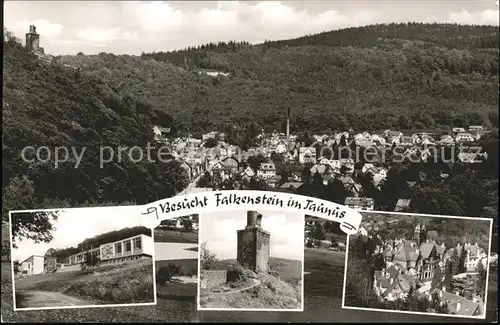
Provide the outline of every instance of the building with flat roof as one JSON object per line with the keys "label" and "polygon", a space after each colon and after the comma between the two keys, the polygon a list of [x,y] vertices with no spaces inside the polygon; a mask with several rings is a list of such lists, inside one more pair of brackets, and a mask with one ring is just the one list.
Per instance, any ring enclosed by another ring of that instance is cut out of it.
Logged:
{"label": "building with flat roof", "polygon": [[79,264],[87,262],[89,258],[94,260],[96,264],[103,265],[101,264],[119,263],[131,260],[146,258],[152,258],[154,247],[154,243],[151,236],[141,234],[114,242],[103,244],[97,247],[69,256],[69,265]]}

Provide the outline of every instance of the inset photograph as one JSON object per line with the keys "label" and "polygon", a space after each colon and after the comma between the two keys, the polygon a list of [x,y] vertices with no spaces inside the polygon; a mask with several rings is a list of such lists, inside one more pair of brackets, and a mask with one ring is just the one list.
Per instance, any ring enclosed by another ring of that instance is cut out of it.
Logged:
{"label": "inset photograph", "polygon": [[154,264],[154,243],[152,231],[140,224],[141,220],[136,215],[121,207],[107,207],[103,208],[79,208],[63,210],[46,210],[10,213],[12,255],[14,311],[26,310],[115,306],[150,305],[156,304]]}
{"label": "inset photograph", "polygon": [[492,219],[385,213],[363,214],[363,220],[358,234],[349,236],[346,264],[343,308],[360,309],[484,319],[488,288]]}
{"label": "inset photograph", "polygon": [[279,311],[303,311],[304,223],[304,215],[261,211],[244,211],[209,212],[200,217],[199,282],[198,310]]}
{"label": "inset photograph", "polygon": [[197,294],[198,266],[198,215],[190,215],[162,221],[160,225],[154,230],[155,234],[155,257],[156,273],[157,293],[158,299],[164,299],[169,300],[173,304],[177,301],[195,301]]}

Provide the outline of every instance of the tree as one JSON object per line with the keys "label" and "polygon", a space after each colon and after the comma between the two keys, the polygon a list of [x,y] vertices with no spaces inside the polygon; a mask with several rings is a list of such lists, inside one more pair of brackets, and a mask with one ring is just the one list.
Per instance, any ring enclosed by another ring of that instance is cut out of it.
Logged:
{"label": "tree", "polygon": [[207,140],[204,145],[205,148],[213,148],[217,146],[218,145],[218,141],[214,138],[211,138],[207,139]]}
{"label": "tree", "polygon": [[193,231],[193,224],[192,220],[187,217],[182,219],[182,225],[185,231],[189,232]]}
{"label": "tree", "polygon": [[451,274],[452,276],[460,273],[461,268],[460,267],[460,259],[456,252],[451,258],[450,262],[451,266]]}
{"label": "tree", "polygon": [[431,288],[436,288],[441,285],[443,276],[441,269],[438,265],[437,267],[435,267],[434,275],[431,284]]}
{"label": "tree", "polygon": [[12,221],[12,243],[14,248],[17,248],[17,241],[21,241],[24,239],[30,239],[37,243],[48,243],[53,239],[52,232],[56,229],[52,221],[56,221],[59,215],[59,211],[40,211],[38,212],[20,212],[12,213],[11,217]]}
{"label": "tree", "polygon": [[322,226],[320,223],[316,223],[311,233],[311,238],[318,240],[323,240],[325,239],[325,235],[323,231]]}
{"label": "tree", "polygon": [[201,245],[200,250],[200,267],[204,270],[210,270],[213,265],[218,261],[217,255],[216,254],[211,252],[207,247],[207,243],[206,242]]}
{"label": "tree", "polygon": [[450,260],[447,260],[445,266],[445,272],[443,285],[446,289],[446,291],[450,292],[452,288],[451,282],[452,278],[452,273]]}
{"label": "tree", "polygon": [[13,262],[14,274],[17,275],[20,271],[21,265],[18,260],[16,260]]}
{"label": "tree", "polygon": [[487,273],[486,270],[483,265],[481,261],[480,263],[479,261],[477,269],[478,275],[478,279],[476,283],[476,291],[483,299],[486,291],[486,277]]}
{"label": "tree", "polygon": [[180,265],[175,264],[171,263],[166,264],[168,265],[164,265],[159,268],[157,275],[157,280],[160,285],[163,285],[169,281],[175,276],[180,274],[181,270],[181,269]]}
{"label": "tree", "polygon": [[56,249],[52,248],[49,248],[44,255],[46,257],[51,257],[56,253]]}

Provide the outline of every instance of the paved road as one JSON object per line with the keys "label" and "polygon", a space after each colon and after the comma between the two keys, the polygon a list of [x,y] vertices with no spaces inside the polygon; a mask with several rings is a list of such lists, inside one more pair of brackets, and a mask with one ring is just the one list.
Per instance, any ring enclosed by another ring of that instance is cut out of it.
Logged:
{"label": "paved road", "polygon": [[188,249],[198,248],[197,244],[176,243],[158,242],[154,242],[155,254],[155,261],[171,260],[188,259],[198,259],[198,252]]}
{"label": "paved road", "polygon": [[51,307],[76,306],[91,305],[94,303],[86,301],[57,292],[41,291],[16,291],[16,308],[28,308]]}

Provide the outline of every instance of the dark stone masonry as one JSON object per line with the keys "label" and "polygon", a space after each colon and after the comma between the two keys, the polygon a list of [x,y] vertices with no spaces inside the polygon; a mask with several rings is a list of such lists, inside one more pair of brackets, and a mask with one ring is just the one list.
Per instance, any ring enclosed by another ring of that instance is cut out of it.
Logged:
{"label": "dark stone masonry", "polygon": [[243,229],[237,231],[237,260],[240,265],[255,272],[267,272],[269,269],[270,245],[270,233],[262,229],[261,221],[263,215],[255,211],[247,211],[247,226]]}

